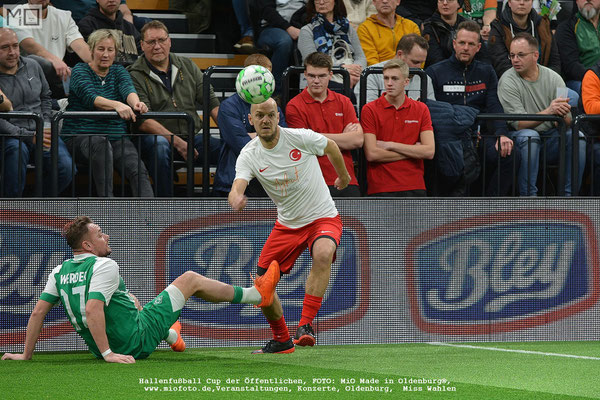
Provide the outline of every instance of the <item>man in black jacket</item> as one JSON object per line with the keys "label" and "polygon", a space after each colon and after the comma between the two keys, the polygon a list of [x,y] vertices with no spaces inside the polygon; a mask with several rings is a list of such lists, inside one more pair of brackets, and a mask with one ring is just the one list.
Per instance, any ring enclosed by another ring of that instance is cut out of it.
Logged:
{"label": "man in black jacket", "polygon": [[123,15],[119,10],[119,0],[97,0],[98,7],[91,9],[85,17],[79,21],[78,26],[81,33],[86,41],[90,34],[97,29],[106,29],[117,30],[122,41],[118,45],[119,48],[114,63],[128,66],[134,62],[141,53],[140,40],[140,35],[133,24],[123,19]]}
{"label": "man in black jacket", "polygon": [[512,67],[511,62],[508,57],[510,44],[515,34],[522,32],[527,32],[537,39],[540,44],[539,58],[538,63],[551,69],[560,74],[560,58],[557,43],[553,38],[549,20],[547,16],[541,17],[533,8],[533,0],[508,0],[503,9],[499,19],[492,22],[488,47],[490,59],[499,79],[504,72]]}

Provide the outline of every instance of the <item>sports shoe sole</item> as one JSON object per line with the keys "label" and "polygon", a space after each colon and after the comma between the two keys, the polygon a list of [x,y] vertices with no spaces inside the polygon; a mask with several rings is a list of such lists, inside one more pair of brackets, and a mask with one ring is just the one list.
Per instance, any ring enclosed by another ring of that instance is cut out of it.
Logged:
{"label": "sports shoe sole", "polygon": [[280,279],[280,270],[278,262],[275,260],[273,260],[264,275],[257,277],[255,281],[254,285],[261,295],[262,300],[260,304],[257,305],[257,307],[267,307],[271,305],[274,298],[275,288],[278,283]]}
{"label": "sports shoe sole", "polygon": [[292,347],[292,348],[277,352],[271,353],[264,353],[261,349],[253,351],[251,354],[289,354],[294,352],[295,351],[295,347]]}
{"label": "sports shoe sole", "polygon": [[316,341],[316,340],[313,336],[309,335],[302,335],[301,337],[297,339],[293,339],[293,343],[298,346],[309,346],[311,347],[315,345]]}
{"label": "sports shoe sole", "polygon": [[178,352],[182,352],[186,349],[186,345],[181,335],[181,331],[182,327],[180,322],[176,321],[172,326],[171,329],[173,329],[177,332],[178,336],[177,340],[174,344],[170,345],[173,351]]}

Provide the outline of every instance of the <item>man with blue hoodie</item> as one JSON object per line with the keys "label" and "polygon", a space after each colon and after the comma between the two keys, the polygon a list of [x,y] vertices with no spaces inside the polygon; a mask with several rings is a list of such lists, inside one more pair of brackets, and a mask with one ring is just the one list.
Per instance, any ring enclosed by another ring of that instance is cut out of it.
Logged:
{"label": "man with blue hoodie", "polygon": [[[472,107],[483,113],[504,113],[503,109],[497,94],[498,79],[491,65],[476,60],[475,56],[481,47],[480,27],[476,22],[468,20],[459,24],[453,44],[455,54],[448,58],[427,68],[426,72],[432,79],[436,99],[455,105],[464,105]],[[513,141],[508,136],[508,127],[504,121],[493,121],[487,128],[485,123],[481,123],[481,132],[484,136],[482,146],[487,164],[485,169],[490,175],[483,177],[486,184],[486,196],[500,196],[507,195],[511,187],[515,169],[520,166],[520,158],[518,152],[513,152]],[[453,182],[442,182],[448,191],[456,195],[468,195],[467,186],[464,176]],[[478,126],[473,126],[473,132],[478,132]]]}
{"label": "man with blue hoodie", "polygon": [[[10,99],[14,111],[30,112],[41,114],[46,122],[50,122],[51,110],[50,89],[39,64],[33,60],[21,57],[17,35],[10,28],[0,28],[0,88],[4,94],[0,102],[5,101],[4,97]],[[0,119],[0,148],[3,148],[4,167],[0,195],[7,197],[21,197],[25,186],[25,176],[28,162],[34,159],[35,145],[35,122],[30,119]],[[73,174],[71,157],[63,141],[58,137],[58,193],[62,192],[71,182]],[[50,174],[50,132],[48,128],[44,133],[44,160],[43,171],[45,176],[43,188],[45,194],[51,194],[51,181],[47,178]]]}

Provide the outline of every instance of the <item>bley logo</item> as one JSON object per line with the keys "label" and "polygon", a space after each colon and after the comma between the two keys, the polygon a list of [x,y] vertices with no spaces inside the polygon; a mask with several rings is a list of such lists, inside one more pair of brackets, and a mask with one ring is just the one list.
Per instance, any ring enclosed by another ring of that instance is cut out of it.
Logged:
{"label": "bley logo", "polygon": [[581,213],[559,210],[529,210],[478,216],[457,221],[420,234],[409,243],[406,254],[407,272],[407,288],[411,306],[411,315],[416,325],[426,332],[456,335],[506,332],[529,328],[555,321],[586,310],[596,303],[600,291],[596,234],[589,218]]}
{"label": "bley logo", "polygon": [[[276,219],[276,213],[271,210],[218,214],[187,221],[171,226],[161,233],[157,242],[156,277],[156,292],[163,290],[167,284],[186,271],[191,269],[207,277],[241,287],[249,287],[253,284],[250,274],[255,275],[258,258]],[[368,308],[369,290],[369,261],[366,244],[366,231],[361,223],[351,218],[342,218],[344,228],[336,260],[332,268],[330,283],[319,312],[318,323],[321,332],[356,322],[362,318]],[[270,329],[265,328],[265,320],[260,310],[252,306],[226,303],[213,304],[192,297],[187,302],[180,319],[185,326],[186,334],[207,338],[237,340],[261,340],[270,336]],[[288,325],[293,326],[299,321],[305,290],[305,284],[311,265],[310,255],[306,250],[298,259],[290,274],[283,276],[277,288]]]}
{"label": "bley logo", "polygon": [[[0,210],[0,346],[23,342],[29,316],[45,285],[49,274],[53,268],[72,256],[72,252],[61,234],[61,229],[68,220],[63,218],[16,210]],[[42,337],[46,338],[60,335],[73,330],[62,307],[54,307],[46,317]]]}

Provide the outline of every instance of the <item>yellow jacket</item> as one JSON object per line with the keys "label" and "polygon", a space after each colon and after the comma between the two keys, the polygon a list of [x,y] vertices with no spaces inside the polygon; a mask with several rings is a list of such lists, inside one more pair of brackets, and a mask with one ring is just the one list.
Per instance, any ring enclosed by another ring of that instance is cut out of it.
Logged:
{"label": "yellow jacket", "polygon": [[359,27],[357,31],[359,39],[367,60],[367,65],[371,65],[394,58],[396,53],[396,47],[399,40],[405,35],[411,33],[421,34],[418,26],[410,20],[397,15],[395,24],[393,30],[379,21],[376,14],[369,16]]}

